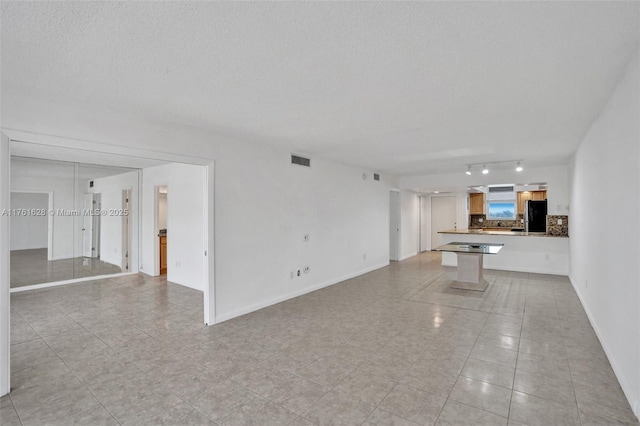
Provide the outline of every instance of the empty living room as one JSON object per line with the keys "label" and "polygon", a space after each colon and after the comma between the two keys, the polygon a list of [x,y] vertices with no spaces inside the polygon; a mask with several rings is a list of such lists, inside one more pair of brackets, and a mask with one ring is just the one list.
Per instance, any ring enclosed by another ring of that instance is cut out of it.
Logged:
{"label": "empty living room", "polygon": [[0,1],[0,425],[194,425],[325,426],[332,425],[471,426],[640,425],[640,1],[412,2]]}

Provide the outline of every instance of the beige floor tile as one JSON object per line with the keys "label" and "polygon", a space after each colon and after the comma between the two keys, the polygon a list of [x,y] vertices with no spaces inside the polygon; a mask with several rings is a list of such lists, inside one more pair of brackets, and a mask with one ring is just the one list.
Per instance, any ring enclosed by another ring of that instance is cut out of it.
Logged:
{"label": "beige floor tile", "polygon": [[419,390],[406,385],[398,384],[394,388],[385,398],[379,406],[380,409],[404,418],[421,425],[432,425],[436,420],[446,401],[446,399],[435,394]]}
{"label": "beige floor tile", "polygon": [[531,426],[542,426],[555,425],[559,426],[572,425],[580,425],[580,420],[576,404],[570,404],[560,403],[520,392],[514,391],[512,396],[510,412],[510,418],[516,421],[527,424]]}
{"label": "beige floor tile", "polygon": [[452,400],[448,400],[440,414],[436,424],[438,426],[494,426],[507,425],[507,418],[473,407]]}
{"label": "beige floor tile", "polygon": [[566,382],[564,379],[530,373],[522,370],[516,371],[513,390],[560,402],[571,404],[576,402],[575,394],[573,388],[566,386]]}
{"label": "beige floor tile", "polygon": [[367,419],[363,424],[363,426],[417,426],[417,424],[401,417],[397,416],[393,414],[380,409],[376,409]]}
{"label": "beige floor tile", "polygon": [[341,382],[333,388],[333,390],[357,398],[366,403],[377,406],[387,395],[396,384],[396,380],[390,375],[383,375],[371,374],[365,369],[359,368],[355,370]]}
{"label": "beige floor tile", "polygon": [[511,389],[513,385],[515,371],[513,368],[500,365],[485,361],[469,358],[461,372],[461,376],[478,380],[503,387]]}
{"label": "beige floor tile", "polygon": [[359,398],[347,396],[338,392],[330,391],[304,414],[304,417],[319,426],[332,425],[347,425],[362,424],[374,410],[376,406],[362,402]]}
{"label": "beige floor tile", "polygon": [[[210,327],[202,326],[203,293],[157,278],[135,275],[12,294],[12,398],[2,399],[3,425],[22,413],[35,422],[59,422],[59,412],[70,412],[64,424],[121,422],[125,424],[209,424],[213,421],[240,424],[262,423],[323,424],[430,424],[481,425],[506,424],[507,413],[513,426],[629,422],[633,414],[568,278],[485,270],[491,284],[484,294],[449,289],[447,276],[456,270],[440,266],[440,254],[428,252],[344,282]],[[509,412],[503,403],[511,392]],[[104,416],[103,403],[114,417]],[[80,401],[96,410],[84,410]]]}
{"label": "beige floor tile", "polygon": [[465,377],[460,377],[451,392],[449,399],[493,413],[506,418],[509,414],[509,408],[511,397],[511,390],[509,389]]}

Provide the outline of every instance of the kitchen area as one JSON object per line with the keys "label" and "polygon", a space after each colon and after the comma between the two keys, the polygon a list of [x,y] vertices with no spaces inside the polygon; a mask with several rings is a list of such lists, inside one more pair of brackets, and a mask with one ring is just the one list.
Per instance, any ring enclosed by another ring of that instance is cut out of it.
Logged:
{"label": "kitchen area", "polygon": [[[526,185],[500,184],[468,187],[468,228],[457,227],[453,229],[438,231],[441,235],[443,244],[459,241],[476,244],[491,244],[504,243],[504,247],[498,256],[486,257],[484,267],[488,269],[566,275],[568,271],[569,234],[568,215],[549,214],[546,183],[535,183]],[[442,256],[442,264],[446,266],[457,266],[456,254],[444,252]]]}

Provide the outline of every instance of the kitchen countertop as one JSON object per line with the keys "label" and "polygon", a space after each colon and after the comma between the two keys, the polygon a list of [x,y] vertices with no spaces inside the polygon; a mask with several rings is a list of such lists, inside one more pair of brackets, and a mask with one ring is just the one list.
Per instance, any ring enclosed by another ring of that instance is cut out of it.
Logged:
{"label": "kitchen countertop", "polygon": [[511,231],[507,229],[503,231],[485,231],[481,229],[469,228],[471,229],[455,229],[440,231],[437,233],[446,234],[452,234],[475,235],[486,235],[509,236],[536,237],[561,238],[569,238],[566,236],[562,236],[548,235],[544,232],[523,232]]}

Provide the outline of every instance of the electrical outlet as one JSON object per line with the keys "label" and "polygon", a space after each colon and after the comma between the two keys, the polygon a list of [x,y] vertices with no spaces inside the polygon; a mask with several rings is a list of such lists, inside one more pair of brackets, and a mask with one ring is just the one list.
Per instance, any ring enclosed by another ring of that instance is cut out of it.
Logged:
{"label": "electrical outlet", "polygon": [[301,275],[301,271],[299,270],[297,270],[297,276],[299,277]]}
{"label": "electrical outlet", "polygon": [[304,267],[303,271],[306,275],[307,274],[310,272],[310,265],[309,267],[308,265]]}
{"label": "electrical outlet", "polygon": [[181,266],[181,262],[180,261],[176,261],[175,263],[175,267],[178,268],[182,267]]}
{"label": "electrical outlet", "polygon": [[483,222],[483,218],[479,218],[478,220],[480,224],[481,223]]}
{"label": "electrical outlet", "polygon": [[310,239],[310,234],[305,234],[303,238],[304,242],[308,242]]}
{"label": "electrical outlet", "polygon": [[557,223],[558,225],[562,225],[563,224],[563,220],[561,219],[557,219]]}

